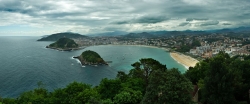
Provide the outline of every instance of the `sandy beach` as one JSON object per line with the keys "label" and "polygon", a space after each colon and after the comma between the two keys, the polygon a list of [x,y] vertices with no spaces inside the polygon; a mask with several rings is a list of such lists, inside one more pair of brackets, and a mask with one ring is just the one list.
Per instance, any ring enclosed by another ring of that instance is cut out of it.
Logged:
{"label": "sandy beach", "polygon": [[193,67],[197,64],[196,63],[200,62],[199,61],[189,56],[184,55],[184,54],[173,52],[170,53],[170,54],[172,58],[178,62],[186,67],[186,68]]}

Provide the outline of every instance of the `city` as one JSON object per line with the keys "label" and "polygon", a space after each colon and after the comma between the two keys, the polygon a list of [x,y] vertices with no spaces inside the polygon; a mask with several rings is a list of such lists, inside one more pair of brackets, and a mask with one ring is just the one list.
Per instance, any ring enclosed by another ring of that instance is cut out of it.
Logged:
{"label": "city", "polygon": [[250,55],[250,36],[245,35],[240,37],[241,36],[236,36],[239,34],[233,33],[234,34],[220,33],[221,34],[215,33],[210,33],[212,34],[200,35],[182,35],[166,37],[160,38],[162,37],[150,38],[145,37],[139,38],[124,38],[124,36],[106,36],[98,37],[82,38],[74,39],[76,42],[82,46],[104,45],[140,45],[153,46],[161,48],[165,48],[169,50],[170,51],[175,51],[198,58],[210,58],[216,55],[217,54],[221,51],[225,51],[227,53],[231,56],[240,55]]}

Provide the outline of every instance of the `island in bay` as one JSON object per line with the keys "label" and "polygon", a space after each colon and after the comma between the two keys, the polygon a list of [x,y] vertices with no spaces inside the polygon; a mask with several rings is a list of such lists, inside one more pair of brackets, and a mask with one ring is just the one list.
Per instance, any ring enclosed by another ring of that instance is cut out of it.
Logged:
{"label": "island in bay", "polygon": [[81,63],[83,65],[108,65],[107,62],[104,61],[102,57],[101,59],[101,57],[97,52],[89,50],[85,51],[79,56],[75,57],[72,57],[78,59]]}
{"label": "island in bay", "polygon": [[79,45],[73,40],[68,38],[60,38],[60,39],[53,43],[48,46],[46,46],[46,48],[57,49],[55,50],[64,51],[68,51],[75,50],[79,49]]}

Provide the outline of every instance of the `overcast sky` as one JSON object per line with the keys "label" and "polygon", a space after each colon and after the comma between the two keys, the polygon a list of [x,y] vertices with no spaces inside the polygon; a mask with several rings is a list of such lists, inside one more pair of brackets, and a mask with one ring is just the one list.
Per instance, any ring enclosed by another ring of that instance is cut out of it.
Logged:
{"label": "overcast sky", "polygon": [[58,0],[0,0],[0,35],[25,35],[38,36],[61,32],[76,32],[82,34],[91,34],[96,33],[118,31],[135,32],[139,31],[180,30],[206,30],[211,29],[232,28],[242,26],[250,26],[250,0],[66,0],[62,1]]}

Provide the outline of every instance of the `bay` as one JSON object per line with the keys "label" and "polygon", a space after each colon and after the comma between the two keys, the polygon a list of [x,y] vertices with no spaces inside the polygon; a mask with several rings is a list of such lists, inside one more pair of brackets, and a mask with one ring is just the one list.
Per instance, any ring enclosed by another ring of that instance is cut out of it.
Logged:
{"label": "bay", "polygon": [[[136,46],[123,46],[109,45],[93,46],[80,50],[68,52],[64,52],[50,49],[46,49],[45,46],[53,42],[41,42],[35,41],[41,37],[12,37],[0,37],[0,97],[16,97],[22,92],[31,90],[37,87],[37,82],[41,81],[45,84],[45,88],[51,91],[57,88],[65,87],[70,83],[74,81],[90,84],[94,86],[98,85],[102,78],[115,78],[117,71],[125,71],[127,74],[131,68],[131,64],[137,61],[142,58],[151,58],[155,59],[164,64],[169,68],[178,68],[182,73],[186,71],[186,68],[172,59],[169,53],[162,49],[146,47]],[[77,56],[81,54],[84,50],[91,50],[95,51],[101,55],[106,61],[113,61],[107,66],[90,66],[82,67],[78,61],[72,58],[73,56]]]}

